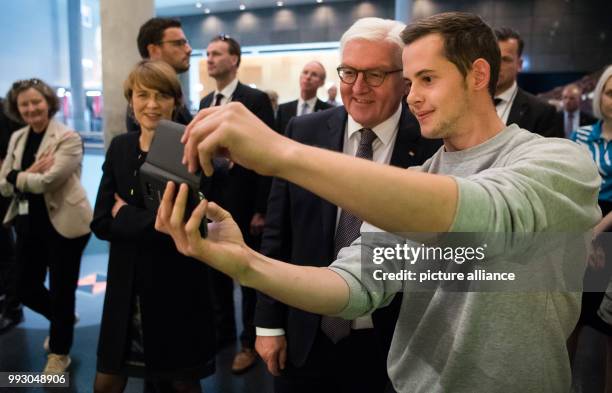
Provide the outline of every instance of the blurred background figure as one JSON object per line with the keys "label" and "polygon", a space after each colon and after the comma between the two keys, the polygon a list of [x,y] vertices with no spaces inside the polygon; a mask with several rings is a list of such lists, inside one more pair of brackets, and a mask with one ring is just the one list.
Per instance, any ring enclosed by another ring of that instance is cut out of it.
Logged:
{"label": "blurred background figure", "polygon": [[327,92],[328,96],[328,100],[325,102],[330,105],[334,107],[339,105],[338,101],[336,100],[337,94],[337,86],[334,84],[328,88]]}
{"label": "blurred background figure", "polygon": [[317,90],[324,85],[326,77],[326,73],[325,69],[321,63],[317,61],[311,61],[305,65],[301,72],[299,80],[300,88],[300,97],[296,100],[281,104],[279,106],[276,124],[276,130],[283,134],[291,118],[308,114],[331,108],[332,106],[317,98]]}
{"label": "blurred background figure", "polygon": [[182,90],[175,71],[164,61],[145,61],[139,63],[129,75],[124,85],[124,94],[140,126],[140,131],[125,133],[113,139],[107,152],[96,202],[92,229],[99,238],[110,242],[110,250],[106,292],[100,332],[95,392],[120,392],[124,390],[128,377],[146,377],[149,386],[160,392],[201,392],[200,379],[213,373],[215,348],[213,316],[208,286],[208,267],[177,252],[170,238],[154,229],[155,213],[145,208],[143,194],[139,177],[139,169],[145,160],[159,121],[163,119],[170,120],[182,102]]}
{"label": "blurred background figure", "polygon": [[[45,83],[37,78],[15,82],[7,95],[7,110],[13,116],[28,125],[11,135],[6,156],[0,171],[0,192],[6,197],[13,197],[4,219],[4,224],[14,222],[17,236],[16,253],[18,267],[17,292],[23,304],[42,315],[50,321],[50,334],[43,346],[49,353],[44,372],[57,373],[66,371],[72,361],[69,355],[73,340],[75,317],[75,291],[77,286],[81,257],[90,235],[89,225],[92,217],[92,211],[84,189],[80,182],[83,145],[79,135],[52,118],[60,106],[54,91]],[[48,268],[49,274],[49,290],[44,284]]]}
{"label": "blurred background figure", "polygon": [[279,97],[277,92],[273,90],[265,90],[265,92],[268,96],[270,100],[274,114],[276,120],[279,103]]}
{"label": "blurred background figure", "polygon": [[[0,334],[9,330],[20,322],[23,318],[23,312],[16,293],[16,268],[14,250],[14,237],[12,228],[0,224]],[[0,98],[0,168],[5,158],[10,138],[13,132],[23,126],[6,115],[4,108],[4,100]],[[11,200],[0,195],[0,221],[5,215]]]}
{"label": "blurred background figure", "polygon": [[583,93],[581,88],[576,84],[569,84],[562,90],[562,107],[564,122],[564,133],[565,137],[569,138],[572,132],[582,126],[595,124],[596,120],[592,115],[581,110],[582,96]]}

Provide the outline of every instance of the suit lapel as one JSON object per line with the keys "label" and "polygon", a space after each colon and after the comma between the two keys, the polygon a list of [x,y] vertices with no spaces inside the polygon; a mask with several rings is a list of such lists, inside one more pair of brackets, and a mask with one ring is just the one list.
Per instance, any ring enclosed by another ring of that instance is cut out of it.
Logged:
{"label": "suit lapel", "polygon": [[418,164],[419,155],[417,149],[418,148],[417,143],[420,137],[420,129],[416,120],[409,111],[406,104],[402,104],[402,110],[399,122],[398,132],[390,161],[390,164],[396,166],[404,168]]}
{"label": "suit lapel", "polygon": [[244,85],[239,82],[238,83],[231,97],[231,101],[234,102],[245,102],[243,101],[244,89]]}
{"label": "suit lapel", "polygon": [[42,153],[47,151],[51,147],[56,146],[56,143],[59,131],[59,124],[52,120],[51,120],[44,135],[42,139],[39,147],[36,153],[36,159],[38,159]]}
{"label": "suit lapel", "polygon": [[[333,115],[329,118],[327,126],[327,134],[323,138],[326,142],[326,148],[341,153],[343,149],[344,137],[347,119],[347,113],[343,107],[337,109]],[[337,211],[337,207],[329,202],[321,198],[322,207],[321,205],[323,228],[323,239],[333,239],[335,235],[335,231]]]}
{"label": "suit lapel", "polygon": [[14,158],[13,165],[13,169],[24,170],[28,168],[21,168],[23,155],[25,147],[29,133],[29,126],[28,125],[24,131],[21,134],[15,144],[15,148],[13,154]]}
{"label": "suit lapel", "polygon": [[526,108],[526,103],[523,95],[519,87],[514,100],[514,101],[510,110],[506,124],[520,123],[523,116],[524,116]]}

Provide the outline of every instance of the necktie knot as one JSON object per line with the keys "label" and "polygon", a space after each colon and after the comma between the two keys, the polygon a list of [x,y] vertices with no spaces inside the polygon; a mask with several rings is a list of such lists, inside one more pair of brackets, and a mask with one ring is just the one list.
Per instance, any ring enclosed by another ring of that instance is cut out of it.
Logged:
{"label": "necktie knot", "polygon": [[494,98],[494,105],[497,106],[503,101],[501,98]]}
{"label": "necktie knot", "polygon": [[215,102],[214,106],[218,106],[221,105],[221,102],[224,97],[224,95],[220,93],[217,93],[215,97]]}
{"label": "necktie knot", "polygon": [[308,103],[307,102],[303,102],[301,107],[300,110],[300,116],[308,113],[309,107]]}

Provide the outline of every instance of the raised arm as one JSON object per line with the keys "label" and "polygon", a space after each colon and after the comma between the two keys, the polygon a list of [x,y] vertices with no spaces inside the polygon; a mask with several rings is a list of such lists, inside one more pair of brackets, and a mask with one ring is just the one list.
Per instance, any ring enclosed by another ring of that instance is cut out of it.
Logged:
{"label": "raised arm", "polygon": [[211,158],[219,154],[228,155],[232,160],[263,175],[280,177],[305,188],[382,229],[392,232],[443,232],[449,229],[453,221],[458,200],[457,184],[452,177],[406,171],[314,147],[303,145],[278,134],[260,121],[238,102],[219,107],[202,110],[189,126],[185,136],[185,162],[194,172],[200,165],[209,176],[212,172]]}

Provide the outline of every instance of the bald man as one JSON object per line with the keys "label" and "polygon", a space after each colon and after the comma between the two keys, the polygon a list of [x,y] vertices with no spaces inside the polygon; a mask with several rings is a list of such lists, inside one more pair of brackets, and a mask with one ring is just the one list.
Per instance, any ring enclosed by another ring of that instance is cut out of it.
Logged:
{"label": "bald man", "polygon": [[317,99],[317,90],[324,85],[326,76],[325,69],[321,63],[317,61],[311,61],[305,65],[300,75],[300,95],[299,99],[279,105],[276,122],[276,128],[279,133],[284,133],[287,125],[291,118],[331,108],[332,106],[325,102]]}
{"label": "bald man", "polygon": [[565,137],[568,138],[572,132],[582,126],[593,124],[597,121],[593,116],[580,110],[582,98],[582,90],[577,84],[569,84],[563,89],[562,96],[563,113],[564,123],[564,129]]}

